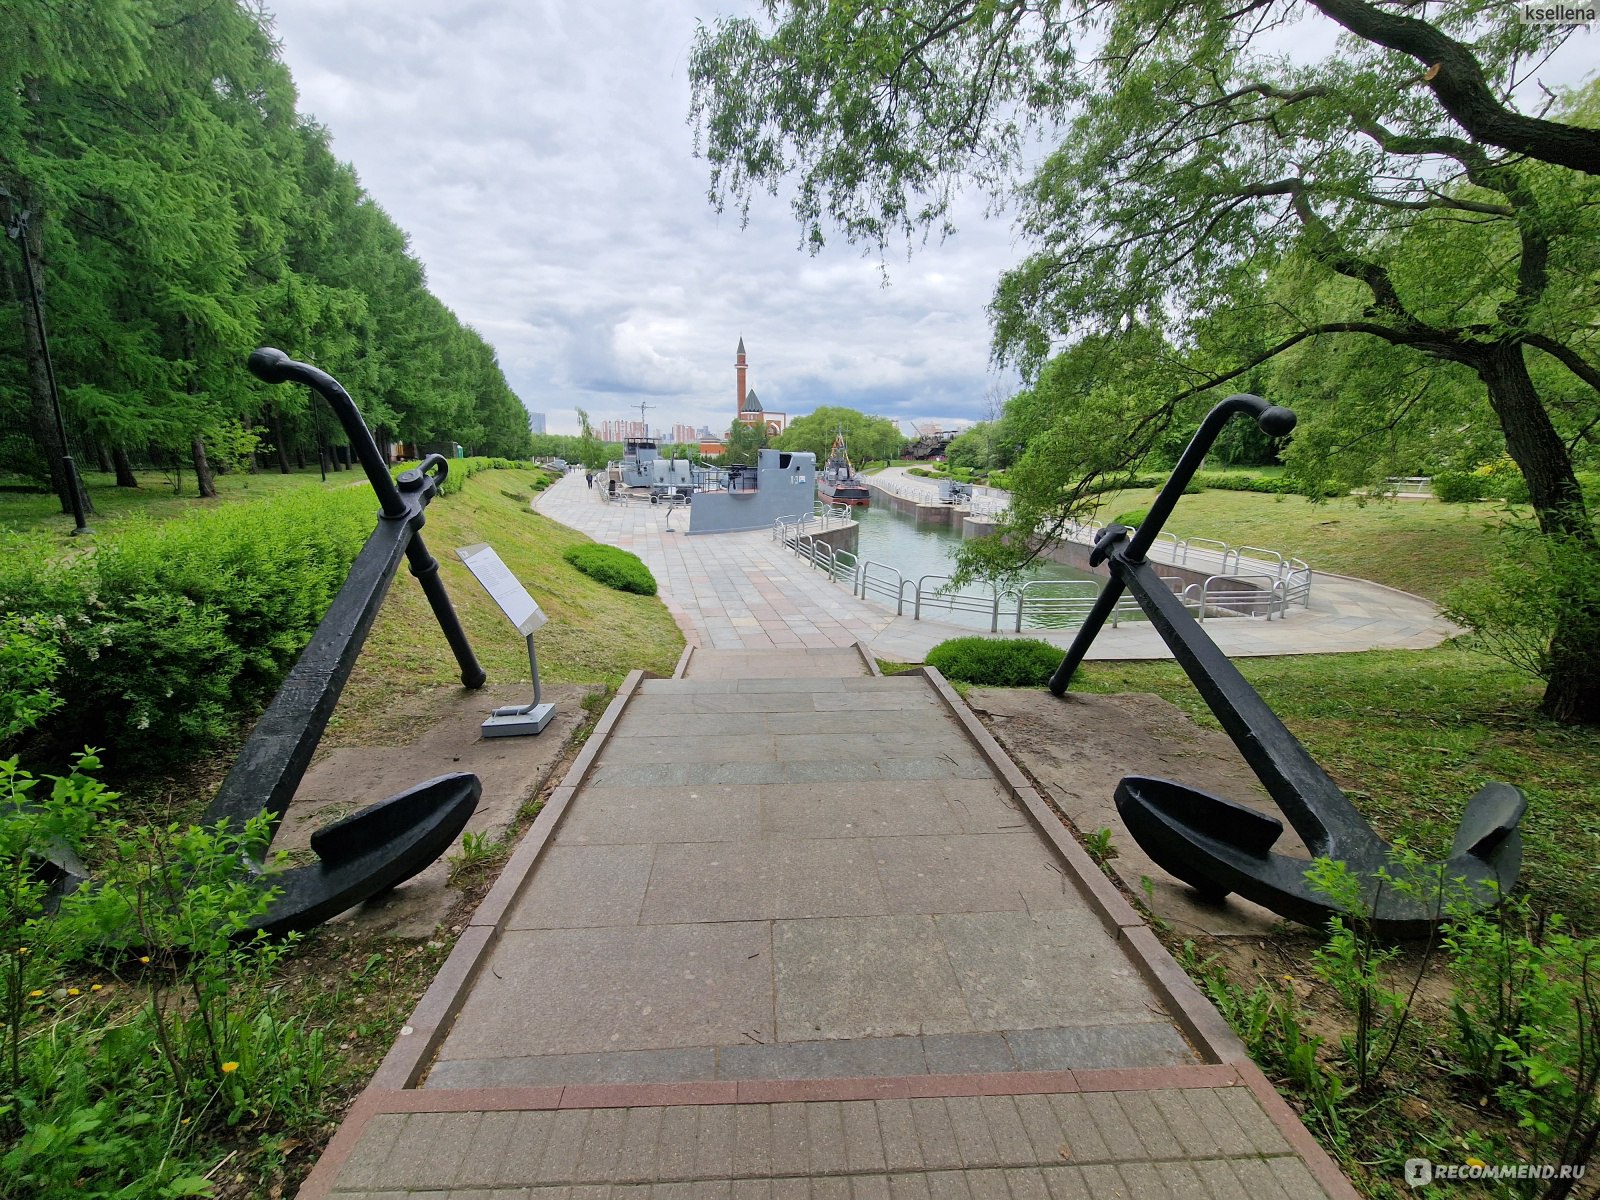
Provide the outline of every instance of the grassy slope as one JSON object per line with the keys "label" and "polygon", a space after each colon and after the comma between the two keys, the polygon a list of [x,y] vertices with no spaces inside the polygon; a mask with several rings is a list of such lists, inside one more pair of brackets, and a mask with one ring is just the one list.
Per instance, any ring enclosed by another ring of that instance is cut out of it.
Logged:
{"label": "grassy slope", "polygon": [[[423,534],[470,641],[492,684],[529,680],[526,644],[457,557],[455,549],[479,542],[490,544],[551,619],[535,636],[541,676],[545,682],[618,683],[628,671],[641,668],[669,675],[684,644],[680,630],[659,600],[615,591],[587,578],[560,558],[563,549],[590,539],[528,510],[538,472],[497,470],[474,474],[459,494],[431,503]],[[416,582],[403,569],[396,579],[345,692],[334,721],[339,740],[347,742],[381,718],[396,694],[459,683],[455,662]]]}
{"label": "grassy slope", "polygon": [[[1448,504],[1432,501],[1373,501],[1362,504],[1348,498],[1313,504],[1302,497],[1213,490],[1182,497],[1164,528],[1181,537],[1211,537],[1239,545],[1254,545],[1301,558],[1314,569],[1365,578],[1439,601],[1464,574],[1481,567],[1494,538],[1489,529],[1505,517],[1503,506],[1496,503]],[[1151,488],[1104,495],[1097,518],[1109,521],[1121,513],[1149,507],[1157,493]]]}

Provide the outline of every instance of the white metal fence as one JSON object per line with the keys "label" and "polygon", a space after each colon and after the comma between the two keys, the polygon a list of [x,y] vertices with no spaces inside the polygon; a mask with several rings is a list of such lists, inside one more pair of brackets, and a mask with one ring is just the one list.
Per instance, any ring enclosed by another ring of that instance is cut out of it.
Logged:
{"label": "white metal fence", "polygon": [[[775,520],[772,537],[863,599],[874,599],[893,606],[897,615],[905,615],[908,607],[914,619],[963,616],[986,620],[992,633],[1004,627],[1019,633],[1025,628],[1061,629],[1080,625],[1102,587],[1095,581],[1034,580],[1013,590],[993,589],[987,594],[949,591],[949,576],[906,577],[893,567],[832,546],[812,535],[850,520],[847,508],[817,504],[812,514]],[[1240,549],[1206,539],[1172,540],[1160,543],[1187,561],[1189,555],[1215,558],[1233,567],[1186,586],[1178,576],[1160,576],[1198,620],[1219,616],[1284,617],[1289,606],[1309,596],[1310,570],[1304,564],[1258,548],[1241,548],[1276,558],[1277,568],[1264,571],[1241,570],[1241,564],[1259,565],[1261,559],[1244,557]],[[1114,628],[1123,620],[1143,617],[1132,596],[1122,596],[1109,617]]]}

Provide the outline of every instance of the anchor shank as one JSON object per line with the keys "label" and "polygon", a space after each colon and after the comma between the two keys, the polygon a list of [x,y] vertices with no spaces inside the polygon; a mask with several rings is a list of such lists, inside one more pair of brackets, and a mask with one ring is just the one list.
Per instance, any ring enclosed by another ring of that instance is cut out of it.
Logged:
{"label": "anchor shank", "polygon": [[1056,696],[1064,695],[1075,672],[1123,593],[1125,584],[1114,574],[1101,589],[1072,642],[1062,662],[1053,674],[1048,684],[1049,690]]}
{"label": "anchor shank", "polygon": [[1133,595],[1250,766],[1313,854],[1358,859],[1379,840],[1350,802],[1158,576],[1150,563],[1129,561],[1122,546],[1116,546],[1107,557],[1113,580],[1120,580]]}
{"label": "anchor shank", "polygon": [[236,828],[265,809],[275,831],[301,780],[422,517],[420,500],[411,500],[409,519],[380,519],[310,641],[251,734],[203,818],[209,823],[227,817]]}

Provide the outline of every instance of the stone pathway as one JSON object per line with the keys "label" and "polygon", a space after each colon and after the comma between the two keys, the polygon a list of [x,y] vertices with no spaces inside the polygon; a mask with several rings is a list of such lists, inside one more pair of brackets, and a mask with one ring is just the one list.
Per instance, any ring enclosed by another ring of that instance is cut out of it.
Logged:
{"label": "stone pathway", "polygon": [[857,647],[691,651],[681,679],[629,679],[461,937],[449,960],[300,1194],[368,1198],[635,1200],[1063,1200],[1073,1197],[1351,1197],[1354,1192],[1254,1066],[1218,1016],[958,698],[934,674],[879,678]]}
{"label": "stone pathway", "polygon": [[[657,577],[661,596],[693,645],[719,649],[847,646],[863,640],[877,658],[893,662],[922,662],[929,648],[949,638],[975,635],[975,629],[903,616],[859,598],[775,542],[767,531],[690,536],[680,531],[688,526],[688,513],[643,504],[607,503],[574,472],[540,495],[536,510],[593,538],[637,553]],[[1373,583],[1317,572],[1310,609],[1296,609],[1284,620],[1237,618],[1208,620],[1205,629],[1222,650],[1234,657],[1431,647],[1461,632],[1424,599]],[[1170,658],[1167,647],[1145,621],[1104,628],[1089,651],[1090,659],[1129,660]],[[1024,635],[1068,646],[1075,631],[1027,630]]]}

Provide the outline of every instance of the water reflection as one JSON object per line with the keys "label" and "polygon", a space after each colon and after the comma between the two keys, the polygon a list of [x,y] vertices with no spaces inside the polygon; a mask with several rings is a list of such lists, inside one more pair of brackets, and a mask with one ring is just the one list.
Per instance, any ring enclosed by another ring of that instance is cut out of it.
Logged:
{"label": "water reflection", "polygon": [[[959,590],[967,597],[982,597],[984,602],[965,609],[947,596],[928,597],[927,590],[938,588],[953,570],[956,553],[963,540],[957,528],[917,521],[915,517],[897,511],[875,491],[871,507],[852,510],[860,526],[858,554],[862,560],[872,560],[895,570],[906,580],[907,614],[911,612],[911,591],[919,579],[924,580],[923,616],[987,630],[993,617],[988,602],[993,590],[980,582],[969,583]],[[1057,601],[1053,611],[1030,613],[1024,627],[1063,628],[1076,625],[1102,582],[1101,576],[1051,562],[1037,562],[1030,570],[1029,579],[1058,582],[1064,586],[1030,589],[1030,597],[1046,595]],[[1001,598],[1000,630],[1013,629],[1016,600],[1010,596]]]}

